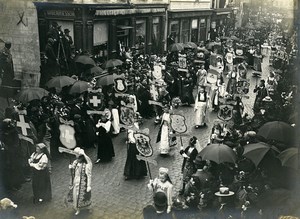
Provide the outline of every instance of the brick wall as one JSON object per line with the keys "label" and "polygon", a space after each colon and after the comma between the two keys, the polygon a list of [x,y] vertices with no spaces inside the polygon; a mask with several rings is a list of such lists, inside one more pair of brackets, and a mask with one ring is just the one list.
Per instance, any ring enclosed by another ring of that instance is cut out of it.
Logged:
{"label": "brick wall", "polygon": [[[39,82],[40,74],[40,61],[38,29],[37,12],[32,0],[0,0],[0,39],[12,42],[12,46],[11,51],[13,57],[15,74],[18,79],[22,80],[22,86],[38,86]],[[20,19],[19,14],[21,15],[24,12],[23,20],[25,25],[21,23],[17,25]],[[4,44],[1,44],[0,47],[2,48]]]}

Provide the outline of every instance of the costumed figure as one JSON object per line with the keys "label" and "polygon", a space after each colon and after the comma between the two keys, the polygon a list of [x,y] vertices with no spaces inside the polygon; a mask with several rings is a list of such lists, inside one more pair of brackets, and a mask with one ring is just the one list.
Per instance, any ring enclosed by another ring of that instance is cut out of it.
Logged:
{"label": "costumed figure", "polygon": [[69,169],[72,169],[73,172],[72,177],[73,186],[72,187],[72,198],[70,201],[74,202],[73,203],[73,207],[75,211],[75,215],[79,214],[81,209],[88,208],[91,204],[91,187],[92,167],[92,163],[90,158],[85,154],[84,150],[79,148],[74,148],[74,152],[78,154],[77,158],[73,163],[69,165]]}
{"label": "costumed figure", "polygon": [[158,177],[153,180],[150,180],[148,187],[152,192],[153,190],[153,197],[157,196],[156,195],[156,193],[164,194],[166,196],[167,200],[167,213],[170,213],[171,211],[172,205],[172,201],[173,185],[168,174],[168,169],[163,167],[162,167],[160,168],[159,169],[159,173]]}
{"label": "costumed figure", "polygon": [[168,155],[170,150],[170,139],[169,135],[171,131],[170,122],[170,115],[168,106],[166,106],[164,110],[165,111],[163,115],[162,114],[162,119],[160,127],[158,134],[156,143],[159,143],[159,150],[161,155]]}
{"label": "costumed figure", "polygon": [[274,72],[270,72],[270,73],[266,81],[266,87],[268,94],[268,96],[272,97],[275,94],[277,86],[277,81],[275,77],[275,73]]}
{"label": "costumed figure", "polygon": [[217,80],[216,85],[218,88],[219,93],[219,97],[222,97],[220,98],[224,97],[225,93],[225,86],[224,79],[222,73],[219,73],[218,77],[217,75]]}
{"label": "costumed figure", "polygon": [[[164,105],[170,105],[171,99],[169,94],[165,87],[166,86],[160,86],[158,90],[158,95],[159,93],[158,100],[156,100]],[[160,123],[162,114],[163,114],[163,110],[162,107],[158,106],[154,106],[156,107],[154,108],[156,112],[156,118],[155,122],[156,124]]]}
{"label": "costumed figure", "polygon": [[226,53],[225,57],[227,70],[229,73],[233,71],[233,64],[235,56],[234,51],[232,47],[228,47],[227,53]]}
{"label": "costumed figure", "polygon": [[112,133],[115,135],[119,134],[120,130],[120,125],[119,127],[120,121],[118,107],[118,101],[116,97],[115,98],[115,93],[112,88],[107,91],[106,102],[106,106],[110,109],[112,117]]}
{"label": "costumed figure", "polygon": [[221,124],[218,123],[214,125],[211,132],[210,137],[208,141],[208,144],[219,144],[223,142],[224,140],[224,134],[223,129],[221,125]]}
{"label": "costumed figure", "polygon": [[256,48],[255,50],[255,46],[249,46],[248,53],[248,62],[247,62],[249,66],[253,66],[254,64],[254,55]]}
{"label": "costumed figure", "polygon": [[254,111],[257,112],[258,112],[262,104],[262,100],[268,95],[267,89],[265,87],[265,80],[260,80],[259,86],[256,86],[254,90],[254,93],[256,93],[256,96],[254,104]]}
{"label": "costumed figure", "polygon": [[180,195],[184,193],[186,184],[188,183],[192,175],[193,174],[194,174],[196,170],[194,165],[194,161],[198,153],[198,152],[195,146],[198,140],[197,139],[194,135],[190,140],[189,142],[189,146],[184,149],[185,148],[181,147],[180,153],[183,157],[184,158],[182,166],[183,179],[183,183],[182,188],[180,191]]}
{"label": "costumed figure", "polygon": [[262,60],[261,50],[259,45],[257,45],[257,47],[255,51],[253,57],[254,55],[253,69],[256,71],[261,72],[262,70],[261,66]]}
{"label": "costumed figure", "polygon": [[111,121],[109,121],[109,119],[108,115],[102,115],[101,118],[96,126],[98,128],[97,132],[98,137],[97,141],[98,145],[98,150],[96,164],[100,162],[106,162],[111,161],[114,156],[115,156],[113,144],[111,137],[109,134],[109,131],[111,127]]}
{"label": "costumed figure", "polygon": [[206,91],[205,92],[205,87],[201,86],[203,87],[200,87],[198,94],[197,94],[194,108],[195,114],[195,128],[199,128],[201,126],[206,126],[205,120],[207,107],[208,105],[209,97]]}
{"label": "costumed figure", "polygon": [[28,162],[33,171],[32,174],[32,178],[33,198],[33,202],[36,203],[40,203],[44,201],[50,201],[52,197],[50,174],[48,168],[49,152],[48,152],[45,144],[44,143],[40,143],[36,145],[36,152],[34,152],[28,160]]}
{"label": "costumed figure", "polygon": [[201,65],[201,67],[197,72],[196,74],[197,78],[197,84],[198,88],[200,86],[205,86],[206,82],[207,84],[206,80],[207,76],[207,72],[204,68],[204,65]]}
{"label": "costumed figure", "polygon": [[182,83],[182,104],[187,104],[189,106],[190,104],[194,104],[193,91],[193,79],[191,78],[189,73],[187,73],[185,78],[183,78]]}
{"label": "costumed figure", "polygon": [[136,147],[136,140],[134,137],[134,133],[135,133],[134,129],[139,129],[139,125],[136,118],[136,120],[133,126],[133,129],[128,129],[127,149],[127,156],[125,165],[124,170],[124,175],[126,180],[129,179],[138,179],[147,176],[147,170],[145,161],[141,160],[139,161],[136,157],[139,153]]}
{"label": "costumed figure", "polygon": [[236,94],[237,90],[237,88],[236,84],[238,80],[238,75],[236,71],[232,71],[227,77],[229,78],[227,85],[226,92],[231,95],[232,95]]}

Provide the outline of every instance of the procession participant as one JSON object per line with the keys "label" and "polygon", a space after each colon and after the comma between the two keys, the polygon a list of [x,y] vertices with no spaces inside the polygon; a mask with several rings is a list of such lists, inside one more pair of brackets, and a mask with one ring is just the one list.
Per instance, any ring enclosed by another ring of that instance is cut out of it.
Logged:
{"label": "procession participant", "polygon": [[191,78],[189,73],[187,73],[185,78],[183,78],[182,83],[182,104],[185,104],[189,106],[195,102],[193,96],[193,79]]}
{"label": "procession participant", "polygon": [[201,86],[198,93],[197,94],[194,108],[195,114],[195,126],[196,130],[197,128],[206,126],[205,120],[207,107],[208,105],[209,97],[206,91],[205,92],[205,87]]}
{"label": "procession participant", "polygon": [[231,95],[237,94],[236,93],[236,84],[238,80],[239,77],[236,71],[234,69],[233,71],[229,73],[227,77],[229,78],[227,85],[226,92]]}
{"label": "procession participant", "polygon": [[254,56],[253,69],[256,71],[261,72],[262,70],[261,65],[262,61],[262,57],[261,52],[260,45],[257,45],[257,46],[253,55]]}
{"label": "procession participant", "polygon": [[197,84],[198,88],[201,86],[206,86],[204,85],[208,82],[206,80],[207,76],[207,72],[204,67],[204,65],[201,65],[200,69],[198,70],[196,74],[197,78]]}
{"label": "procession participant", "polygon": [[217,77],[216,85],[218,88],[219,93],[219,97],[223,98],[225,94],[225,85],[223,76],[221,72],[220,72]]}
{"label": "procession participant", "polygon": [[180,152],[184,159],[182,164],[183,182],[182,188],[179,193],[182,194],[184,193],[186,184],[189,182],[191,175],[195,173],[196,170],[194,165],[194,161],[198,153],[198,152],[195,146],[197,141],[197,139],[194,135],[190,140],[189,142],[189,146],[184,149],[182,146]]}
{"label": "procession participant", "polygon": [[232,43],[229,47],[228,45],[227,51],[225,57],[227,70],[229,73],[233,71],[233,64],[235,56],[235,53],[232,47]]}
{"label": "procession participant", "polygon": [[50,174],[48,168],[48,163],[50,156],[45,144],[44,143],[40,143],[36,145],[36,152],[34,152],[28,160],[30,167],[32,167],[32,178],[33,198],[33,202],[36,203],[41,203],[44,201],[50,201],[52,197]]}
{"label": "procession participant", "polygon": [[162,115],[162,119],[161,123],[157,137],[156,143],[159,143],[159,147],[160,155],[165,156],[169,154],[170,148],[170,140],[169,135],[171,130],[170,125],[170,117],[169,106],[165,106],[164,110],[164,114]]}
{"label": "procession participant", "polygon": [[274,95],[275,94],[278,83],[275,77],[275,73],[274,72],[270,72],[270,73],[266,81],[266,88],[268,93],[268,97],[269,95],[270,97]]}
{"label": "procession participant", "polygon": [[72,175],[73,189],[72,197],[73,207],[75,211],[75,215],[78,215],[80,212],[80,210],[89,207],[91,204],[91,188],[92,166],[92,162],[90,158],[85,154],[84,150],[77,147],[73,151],[78,154],[76,159],[73,163],[69,165],[69,169],[71,169],[73,173]]}
{"label": "procession participant", "polygon": [[101,118],[96,126],[97,128],[97,134],[98,136],[97,141],[98,149],[97,156],[97,160],[95,161],[95,165],[96,164],[100,162],[107,162],[111,161],[114,156],[115,156],[113,144],[111,137],[109,134],[109,131],[111,126],[111,122],[109,121],[109,117],[106,115],[102,115]]}
{"label": "procession participant", "polygon": [[172,204],[173,186],[172,181],[171,182],[168,172],[170,171],[166,168],[162,167],[159,168],[159,173],[158,177],[153,180],[150,180],[148,187],[154,194],[154,198],[156,193],[163,192],[164,194],[167,198],[167,213],[169,213],[171,212]]}
{"label": "procession participant", "polygon": [[[165,83],[161,84],[163,85],[159,85],[158,90],[158,97],[157,101],[163,104],[164,105],[170,105],[171,99],[171,98],[168,91],[166,90]],[[155,123],[158,124],[160,122],[163,111],[162,107],[158,106],[155,106],[156,112],[156,118]]]}
{"label": "procession participant", "polygon": [[267,95],[267,89],[265,87],[265,80],[260,80],[259,86],[256,86],[254,90],[254,93],[257,93],[256,96],[254,103],[254,108],[253,106],[254,112],[258,112],[259,109],[261,105],[262,101]]}
{"label": "procession participant", "polygon": [[210,136],[208,140],[208,145],[211,144],[219,144],[223,142],[224,140],[224,134],[223,129],[220,123],[215,124],[212,128],[212,130]]}
{"label": "procession participant", "polygon": [[[139,153],[136,147],[136,140],[134,136],[135,131],[132,129],[128,129],[127,142],[127,156],[124,171],[125,180],[132,179],[138,179],[147,176],[147,169],[145,161],[141,160],[139,161],[136,157]],[[135,122],[134,123],[133,128],[138,129],[139,129],[138,118],[135,118]],[[134,116],[136,117],[139,115],[137,114]]]}

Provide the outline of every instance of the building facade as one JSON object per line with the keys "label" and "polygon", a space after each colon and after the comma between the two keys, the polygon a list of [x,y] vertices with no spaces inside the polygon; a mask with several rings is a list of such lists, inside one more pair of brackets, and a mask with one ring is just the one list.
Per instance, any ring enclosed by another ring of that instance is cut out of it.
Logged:
{"label": "building facade", "polygon": [[101,58],[106,59],[110,57],[115,53],[119,54],[127,48],[134,49],[140,54],[161,53],[164,49],[165,45],[165,30],[166,20],[167,0],[137,0],[133,1],[115,0],[108,1],[102,0],[82,0],[80,4],[75,1],[65,1],[65,3],[45,2],[35,2],[38,13],[38,22],[40,38],[40,49],[42,52],[46,45],[47,33],[52,22],[55,21],[62,29],[66,28],[70,30],[70,34],[74,40],[74,46],[76,50],[88,51],[94,55]]}
{"label": "building facade", "polygon": [[211,8],[211,0],[170,0],[170,3],[168,13],[168,37],[171,38],[175,42],[179,42],[183,43],[188,42],[192,42],[196,43],[207,40],[207,38],[211,20],[210,19],[213,12]]}

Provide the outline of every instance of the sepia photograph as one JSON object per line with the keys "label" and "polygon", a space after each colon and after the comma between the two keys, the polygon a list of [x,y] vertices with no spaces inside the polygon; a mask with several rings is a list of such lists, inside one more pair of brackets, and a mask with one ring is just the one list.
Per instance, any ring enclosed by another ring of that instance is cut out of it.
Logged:
{"label": "sepia photograph", "polygon": [[300,133],[299,120],[300,100],[298,90],[300,79],[299,71],[300,15],[298,0],[0,0],[0,219],[224,219],[300,219],[300,167],[299,156]]}

